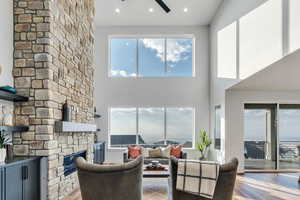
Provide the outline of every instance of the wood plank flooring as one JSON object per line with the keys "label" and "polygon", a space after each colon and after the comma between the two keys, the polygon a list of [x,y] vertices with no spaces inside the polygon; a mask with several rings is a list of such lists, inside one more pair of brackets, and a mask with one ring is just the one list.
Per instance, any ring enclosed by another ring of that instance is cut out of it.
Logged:
{"label": "wood plank flooring", "polygon": [[[300,185],[298,181],[300,174],[263,174],[246,173],[245,175],[241,175],[237,176],[237,180],[235,189],[234,194],[234,200],[300,200]],[[144,179],[143,188],[143,200],[167,200],[168,195],[168,183],[167,179]],[[82,200],[79,189],[78,189],[64,200]]]}

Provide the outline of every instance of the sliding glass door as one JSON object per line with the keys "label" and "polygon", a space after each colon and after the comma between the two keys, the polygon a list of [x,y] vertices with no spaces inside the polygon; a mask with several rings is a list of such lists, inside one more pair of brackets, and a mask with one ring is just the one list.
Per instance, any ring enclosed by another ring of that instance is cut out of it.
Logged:
{"label": "sliding glass door", "polygon": [[279,169],[300,169],[300,113],[300,105],[282,104],[279,107],[279,163]]}
{"label": "sliding glass door", "polygon": [[244,121],[244,147],[245,165],[245,169],[252,170],[271,170],[277,168],[277,137],[276,118],[276,114],[277,104],[245,104]]}

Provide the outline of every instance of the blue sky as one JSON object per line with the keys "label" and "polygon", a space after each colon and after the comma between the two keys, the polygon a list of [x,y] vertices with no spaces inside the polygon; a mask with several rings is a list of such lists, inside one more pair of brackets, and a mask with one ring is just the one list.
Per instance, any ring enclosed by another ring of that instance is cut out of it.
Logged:
{"label": "blue sky", "polygon": [[[193,52],[192,54],[193,46],[193,39],[176,38],[170,39],[155,38],[147,39],[148,38],[140,39],[115,38],[110,40],[111,50],[111,55],[110,59],[111,69],[111,76],[116,77],[134,77],[138,74],[136,68],[139,67],[139,76],[146,77],[162,77],[166,76],[185,77],[189,77],[193,75]],[[137,50],[139,56],[137,60]],[[167,73],[165,73],[166,67],[167,69]],[[165,45],[167,50],[165,52]]]}

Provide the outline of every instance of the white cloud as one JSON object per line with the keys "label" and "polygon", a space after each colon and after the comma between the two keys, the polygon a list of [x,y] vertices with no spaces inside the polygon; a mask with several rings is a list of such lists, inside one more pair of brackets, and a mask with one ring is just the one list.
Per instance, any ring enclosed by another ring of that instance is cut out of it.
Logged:
{"label": "white cloud", "polygon": [[136,73],[131,73],[131,74],[124,70],[111,70],[111,76],[116,77],[136,77]]}
{"label": "white cloud", "polygon": [[[183,42],[178,42],[178,40],[174,39],[168,39],[167,46],[167,61],[175,63],[180,61],[182,60],[186,60],[190,57],[185,55],[187,54],[186,53],[190,52],[192,47],[193,46],[189,43]],[[160,58],[163,63],[164,61],[164,40],[160,39],[143,39],[142,41],[145,48],[149,48],[155,50],[156,52],[156,56]]]}

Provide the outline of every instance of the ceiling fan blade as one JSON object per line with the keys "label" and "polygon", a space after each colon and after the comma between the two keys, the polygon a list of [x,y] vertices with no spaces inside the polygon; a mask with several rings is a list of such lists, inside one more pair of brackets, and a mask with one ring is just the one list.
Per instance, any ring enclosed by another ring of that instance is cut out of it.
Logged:
{"label": "ceiling fan blade", "polygon": [[171,10],[164,2],[163,0],[155,0],[162,8],[166,13],[169,13]]}

